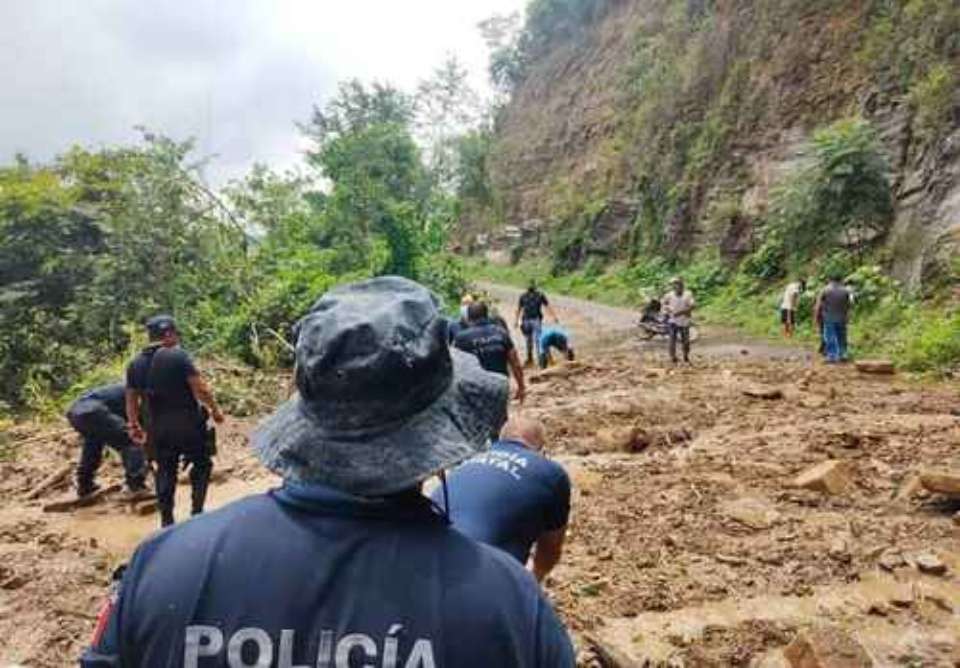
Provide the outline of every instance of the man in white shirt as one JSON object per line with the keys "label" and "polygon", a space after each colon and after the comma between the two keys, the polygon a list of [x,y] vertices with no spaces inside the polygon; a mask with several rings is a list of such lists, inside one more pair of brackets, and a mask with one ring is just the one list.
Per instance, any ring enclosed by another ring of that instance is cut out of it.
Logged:
{"label": "man in white shirt", "polygon": [[792,337],[795,331],[796,321],[796,315],[798,310],[799,300],[806,287],[805,281],[803,278],[788,284],[785,289],[781,303],[780,312],[784,336],[788,338]]}
{"label": "man in white shirt", "polygon": [[666,294],[662,301],[662,306],[667,318],[670,334],[670,344],[669,348],[671,360],[674,364],[678,364],[677,349],[677,340],[680,339],[682,345],[683,361],[689,364],[691,315],[696,304],[692,293],[685,289],[683,279],[675,276],[671,281],[671,291]]}

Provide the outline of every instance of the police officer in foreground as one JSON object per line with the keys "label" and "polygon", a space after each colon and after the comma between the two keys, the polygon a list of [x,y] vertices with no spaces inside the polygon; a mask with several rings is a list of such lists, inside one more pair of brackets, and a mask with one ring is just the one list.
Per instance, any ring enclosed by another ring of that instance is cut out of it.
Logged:
{"label": "police officer in foreground", "polygon": [[108,445],[119,453],[123,464],[127,488],[133,495],[145,492],[145,476],[146,468],[142,450],[132,440],[126,431],[125,385],[117,383],[91,389],[72,403],[66,414],[69,423],[82,437],[82,448],[76,476],[78,497],[88,496],[100,488],[95,482],[95,477],[102,460],[104,446]]}
{"label": "police officer in foreground", "polygon": [[502,430],[499,441],[493,444],[489,451],[475,456],[448,474],[446,494],[436,489],[432,495],[436,503],[446,508],[455,528],[471,538],[500,548],[523,564],[530,562],[530,568],[539,582],[560,562],[569,517],[571,488],[570,480],[563,467],[540,454],[546,440],[543,425],[538,421],[514,415]]}
{"label": "police officer in foreground", "polygon": [[476,356],[483,369],[507,376],[509,367],[517,386],[516,399],[522,403],[526,391],[523,368],[512,340],[506,327],[490,319],[488,305],[483,302],[474,302],[469,305],[467,312],[468,327],[459,330],[454,339],[454,344],[456,348]]}
{"label": "police officer in foreground", "polygon": [[507,379],[481,369],[473,357],[447,347],[447,324],[434,296],[422,286],[402,278],[383,277],[336,288],[325,294],[301,322],[296,350],[296,381],[300,393],[276,411],[253,435],[253,446],[262,463],[285,479],[281,488],[248,497],[148,538],[136,551],[100,632],[80,662],[84,668],[186,666],[388,666],[396,668],[574,667],[571,641],[532,577],[509,555],[457,533],[420,490],[422,481],[484,449],[491,422],[503,423],[508,399]]}
{"label": "police officer in foreground", "polygon": [[[181,461],[190,465],[190,479],[192,491],[192,515],[200,514],[203,510],[212,467],[211,453],[208,445],[207,410],[217,423],[223,422],[223,416],[206,381],[196,368],[188,353],[179,347],[180,340],[174,319],[166,314],[150,318],[146,323],[150,344],[128,365],[126,399],[129,430],[134,440],[146,443],[149,454],[157,462],[156,479],[157,503],[162,527],[174,524],[174,505],[178,468]],[[140,422],[141,406],[146,403],[146,434]]]}

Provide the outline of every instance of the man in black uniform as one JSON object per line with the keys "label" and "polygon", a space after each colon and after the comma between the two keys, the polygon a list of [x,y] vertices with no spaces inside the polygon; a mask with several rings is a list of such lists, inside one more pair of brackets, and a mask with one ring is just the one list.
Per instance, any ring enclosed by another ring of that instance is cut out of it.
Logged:
{"label": "man in black uniform", "polygon": [[125,390],[124,385],[118,383],[95,388],[85,393],[72,403],[66,415],[70,424],[82,437],[82,451],[77,470],[77,493],[79,497],[87,496],[99,489],[94,480],[101,463],[104,445],[108,445],[120,454],[124,468],[127,487],[133,493],[145,490],[145,464],[142,451],[131,439],[126,430]]}
{"label": "man in black uniform", "polygon": [[[173,317],[161,315],[151,318],[147,323],[150,344],[128,365],[126,398],[129,429],[134,440],[147,442],[149,455],[157,461],[156,490],[162,526],[174,524],[174,503],[178,465],[181,460],[191,465],[190,478],[192,490],[192,515],[202,513],[213,462],[207,447],[206,412],[200,408],[203,404],[217,423],[223,422],[223,416],[207,383],[196,369],[190,356],[179,347],[179,337]],[[139,420],[141,404],[146,401],[146,439]]]}
{"label": "man in black uniform", "polygon": [[537,289],[536,281],[531,280],[526,291],[520,296],[516,313],[517,327],[521,329],[526,341],[526,364],[531,367],[540,354],[539,341],[541,334],[544,306],[555,322],[559,324],[559,320],[549,303],[546,295]]}
{"label": "man in black uniform", "polygon": [[525,395],[525,386],[523,369],[511,337],[503,326],[490,319],[488,306],[482,302],[474,302],[468,306],[468,327],[459,331],[454,340],[454,346],[477,357],[483,370],[508,375],[508,366],[517,384],[516,399],[522,403]]}

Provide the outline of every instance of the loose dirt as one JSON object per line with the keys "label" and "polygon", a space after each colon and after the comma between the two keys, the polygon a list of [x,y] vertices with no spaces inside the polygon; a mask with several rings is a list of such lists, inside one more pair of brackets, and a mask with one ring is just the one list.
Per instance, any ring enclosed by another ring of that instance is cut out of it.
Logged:
{"label": "loose dirt", "polygon": [[[783,647],[811,627],[833,626],[860,645],[878,666],[953,666],[960,660],[960,529],[954,522],[960,503],[923,491],[913,478],[921,470],[960,470],[960,423],[956,387],[919,382],[900,376],[867,376],[850,367],[826,367],[802,349],[743,341],[730,332],[704,328],[690,367],[668,366],[663,342],[639,343],[632,332],[634,313],[553,297],[562,322],[573,334],[580,360],[532,377],[525,411],[546,421],[551,455],[567,467],[575,486],[567,552],[545,587],[577,639],[581,666],[614,665],[601,656],[615,654],[625,666],[784,666]],[[42,513],[42,503],[70,495],[70,478],[37,500],[28,499],[33,488],[79,455],[75,438],[63,425],[23,425],[6,437],[22,444],[13,462],[0,463],[0,665],[57,666],[70,665],[88,638],[112,570],[156,525],[156,517],[114,495],[94,506],[67,513]],[[248,453],[246,438],[256,418],[230,420],[222,431],[211,507],[277,484]],[[841,492],[833,494],[793,486],[800,474],[828,460],[840,462]],[[511,321],[517,292],[487,285]],[[118,458],[109,456],[99,478],[103,485],[121,480]],[[188,507],[184,484],[177,514]]]}

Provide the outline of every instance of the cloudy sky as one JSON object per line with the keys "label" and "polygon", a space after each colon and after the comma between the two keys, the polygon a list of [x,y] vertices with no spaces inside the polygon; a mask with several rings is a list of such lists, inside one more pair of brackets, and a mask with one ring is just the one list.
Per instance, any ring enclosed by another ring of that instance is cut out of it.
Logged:
{"label": "cloudy sky", "polygon": [[92,147],[130,141],[136,137],[133,127],[140,124],[178,138],[196,137],[200,152],[217,156],[208,177],[216,183],[242,174],[255,161],[282,168],[297,165],[303,144],[293,122],[308,119],[313,103],[321,103],[335,92],[337,81],[353,78],[386,81],[410,90],[451,52],[472,71],[476,86],[485,85],[486,49],[475,25],[490,15],[520,10],[527,0],[129,0],[0,0],[0,163],[8,162],[17,150],[36,160],[48,159],[75,142]]}

